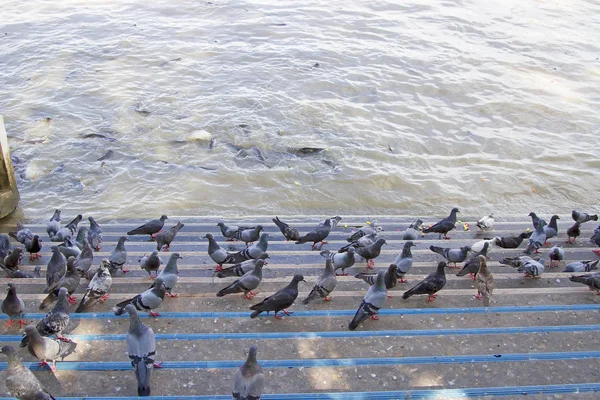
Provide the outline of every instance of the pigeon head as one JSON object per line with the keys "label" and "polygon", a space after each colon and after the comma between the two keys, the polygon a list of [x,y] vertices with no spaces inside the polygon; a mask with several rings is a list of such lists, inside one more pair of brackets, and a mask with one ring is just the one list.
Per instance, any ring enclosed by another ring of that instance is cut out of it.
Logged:
{"label": "pigeon head", "polygon": [[251,345],[248,352],[248,356],[246,361],[246,365],[257,364],[257,346],[255,345]]}
{"label": "pigeon head", "polygon": [[118,241],[119,246],[120,245],[123,245],[125,241],[126,241],[130,240],[125,236],[121,236]]}
{"label": "pigeon head", "polygon": [[10,292],[14,292],[16,289],[14,284],[10,282],[6,285],[8,286],[8,291]]}
{"label": "pigeon head", "polygon": [[438,263],[437,269],[437,273],[440,274],[440,273],[443,274],[445,269],[446,267],[447,269],[447,263],[444,261],[442,261]]}
{"label": "pigeon head", "polygon": [[259,232],[263,230],[264,229],[262,225],[257,225],[255,228],[256,231]]}
{"label": "pigeon head", "polygon": [[27,336],[33,335],[35,331],[36,333],[37,331],[37,330],[33,325],[30,325],[26,326],[24,331]]}
{"label": "pigeon head", "polygon": [[9,357],[18,355],[15,349],[15,348],[9,345],[6,345],[1,348],[0,353],[4,354]]}
{"label": "pigeon head", "polygon": [[407,247],[413,247],[417,245],[413,243],[415,242],[408,240],[410,241],[406,241],[404,245],[405,249]]}
{"label": "pigeon head", "polygon": [[213,235],[210,233],[208,233],[203,237],[209,239],[213,239]]}
{"label": "pigeon head", "polygon": [[217,225],[217,227],[223,227],[226,225],[222,222],[219,222]]}
{"label": "pigeon head", "polygon": [[306,282],[303,276],[304,275],[298,274],[294,275],[294,276],[292,281],[294,282],[298,282],[303,281],[301,282]]}
{"label": "pigeon head", "polygon": [[111,264],[109,260],[105,258],[105,259],[102,260],[99,269],[104,272],[108,272]]}
{"label": "pigeon head", "polygon": [[353,254],[355,253],[355,248],[352,246],[350,246],[347,251],[348,253]]}
{"label": "pigeon head", "polygon": [[179,253],[172,253],[170,257],[172,259],[183,259],[183,257],[181,257]]}
{"label": "pigeon head", "polygon": [[161,215],[160,220],[161,221],[163,222],[169,218],[165,215]]}
{"label": "pigeon head", "polygon": [[[385,271],[381,270],[379,271],[378,271],[375,282],[375,286],[384,286],[385,276]],[[392,267],[391,265],[390,268]]]}
{"label": "pigeon head", "polygon": [[459,209],[455,207],[451,210],[451,214],[453,214],[460,213]]}
{"label": "pigeon head", "polygon": [[61,211],[62,210],[56,209],[51,219],[49,220],[51,221],[53,220],[60,221]]}
{"label": "pigeon head", "polygon": [[324,225],[325,226],[326,226],[330,227],[331,225],[331,218],[330,220],[329,218],[325,220]]}
{"label": "pigeon head", "polygon": [[264,252],[257,258],[259,259],[266,260],[264,259],[270,258],[268,254],[269,253]]}
{"label": "pigeon head", "polygon": [[136,317],[137,315],[137,310],[134,305],[130,304],[128,304],[124,307],[124,311],[128,313],[131,317]]}
{"label": "pigeon head", "polygon": [[62,286],[59,290],[59,295],[58,293],[59,301],[62,300],[66,299],[68,292],[67,288],[63,287]]}

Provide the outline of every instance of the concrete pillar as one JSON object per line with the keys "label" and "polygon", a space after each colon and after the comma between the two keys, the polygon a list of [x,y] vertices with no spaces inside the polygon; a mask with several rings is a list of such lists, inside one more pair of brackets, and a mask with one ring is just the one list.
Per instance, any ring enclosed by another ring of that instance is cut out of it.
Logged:
{"label": "concrete pillar", "polygon": [[7,216],[15,210],[18,204],[20,198],[18,190],[8,144],[6,130],[5,130],[3,117],[0,114],[0,218]]}

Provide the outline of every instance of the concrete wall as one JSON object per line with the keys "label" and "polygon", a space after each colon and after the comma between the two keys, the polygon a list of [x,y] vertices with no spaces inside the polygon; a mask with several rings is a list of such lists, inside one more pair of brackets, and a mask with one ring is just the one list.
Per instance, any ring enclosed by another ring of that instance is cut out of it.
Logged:
{"label": "concrete wall", "polygon": [[0,114],[0,218],[2,218],[13,212],[16,208],[20,199],[13,167],[11,159],[3,117]]}

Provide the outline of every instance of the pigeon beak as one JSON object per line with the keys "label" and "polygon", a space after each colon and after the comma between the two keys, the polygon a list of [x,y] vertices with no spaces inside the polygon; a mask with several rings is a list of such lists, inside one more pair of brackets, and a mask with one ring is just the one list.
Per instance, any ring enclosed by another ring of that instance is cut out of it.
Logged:
{"label": "pigeon beak", "polygon": [[183,259],[183,257],[181,256],[176,257],[179,259]]}

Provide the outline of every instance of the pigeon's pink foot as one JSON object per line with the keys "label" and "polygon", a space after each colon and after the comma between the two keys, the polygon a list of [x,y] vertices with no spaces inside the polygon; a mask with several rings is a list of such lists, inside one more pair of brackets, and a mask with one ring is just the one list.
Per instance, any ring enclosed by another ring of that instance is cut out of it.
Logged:
{"label": "pigeon's pink foot", "polygon": [[169,245],[165,246],[163,251],[165,252],[169,252],[169,246],[167,246]]}
{"label": "pigeon's pink foot", "polygon": [[367,264],[367,268],[371,268],[371,270],[374,266],[374,262],[371,258],[370,260],[368,260]]}
{"label": "pigeon's pink foot", "polygon": [[547,241],[543,243],[545,244],[543,245],[549,246],[550,244],[551,243]]}
{"label": "pigeon's pink foot", "polygon": [[223,270],[223,269],[222,265],[216,265],[215,267],[215,271],[218,272]]}
{"label": "pigeon's pink foot", "polygon": [[8,327],[12,326],[13,323],[12,316],[7,324]]}
{"label": "pigeon's pink foot", "polygon": [[96,246],[94,250],[96,251],[100,251],[101,247],[100,246]]}
{"label": "pigeon's pink foot", "polygon": [[71,295],[72,296],[68,296],[68,302],[71,304],[76,304],[77,300],[76,297]]}
{"label": "pigeon's pink foot", "polygon": [[446,235],[444,235],[444,239],[446,240],[450,240],[452,238]]}
{"label": "pigeon's pink foot", "polygon": [[476,281],[477,280],[477,276],[475,274],[471,274],[471,277],[473,281]]}
{"label": "pigeon's pink foot", "polygon": [[479,293],[475,295],[475,298],[480,299],[482,298],[482,294],[480,293]]}
{"label": "pigeon's pink foot", "polygon": [[122,273],[126,273],[130,271],[129,270],[124,268],[120,269],[122,270]]}
{"label": "pigeon's pink foot", "polygon": [[254,296],[255,295],[251,294],[251,292],[249,292],[245,294],[242,296],[249,300],[253,300]]}
{"label": "pigeon's pink foot", "polygon": [[279,319],[283,319],[283,317],[278,315],[277,312],[274,314],[274,318]]}
{"label": "pigeon's pink foot", "polygon": [[378,314],[374,314],[373,316],[372,314],[370,318],[373,320],[378,320],[379,318],[378,319]]}
{"label": "pigeon's pink foot", "polygon": [[109,294],[107,294],[103,295],[100,299],[99,302],[102,303],[108,299],[109,298]]}
{"label": "pigeon's pink foot", "polygon": [[167,292],[165,293],[168,297],[173,298],[178,298],[179,296],[179,294],[175,293],[177,294],[173,294],[171,293]]}
{"label": "pigeon's pink foot", "polygon": [[400,283],[407,283],[409,282],[405,279],[400,279],[400,281],[399,279]]}
{"label": "pigeon's pink foot", "polygon": [[47,366],[52,370],[52,366],[45,360],[41,361],[43,362],[38,363],[38,367],[42,367]]}
{"label": "pigeon's pink foot", "polygon": [[21,326],[26,325],[26,321],[25,321],[22,319],[20,319],[19,322],[20,327],[23,327]]}
{"label": "pigeon's pink foot", "polygon": [[600,256],[600,251],[599,249],[596,249],[592,250],[595,255]]}
{"label": "pigeon's pink foot", "polygon": [[391,295],[387,295],[388,300],[389,299],[393,297]]}
{"label": "pigeon's pink foot", "polygon": [[284,314],[288,315],[288,316],[293,314],[293,312],[290,312],[284,309],[285,310],[281,310],[285,313]]}
{"label": "pigeon's pink foot", "polygon": [[160,314],[156,312],[152,311],[150,311],[149,314],[151,317],[158,318],[156,317],[160,316]]}
{"label": "pigeon's pink foot", "polygon": [[432,294],[434,295],[430,295],[427,300],[428,301],[433,301],[437,298],[437,294]]}
{"label": "pigeon's pink foot", "polygon": [[162,366],[162,362],[155,362],[153,365],[154,368],[158,368],[159,369],[163,368]]}
{"label": "pigeon's pink foot", "polygon": [[348,276],[348,273],[340,273],[342,274],[336,273],[336,276]]}
{"label": "pigeon's pink foot", "polygon": [[333,299],[329,296],[326,296],[323,301],[330,301]]}
{"label": "pigeon's pink foot", "polygon": [[71,342],[71,340],[69,338],[62,336],[57,335],[56,338],[61,341],[66,342]]}

